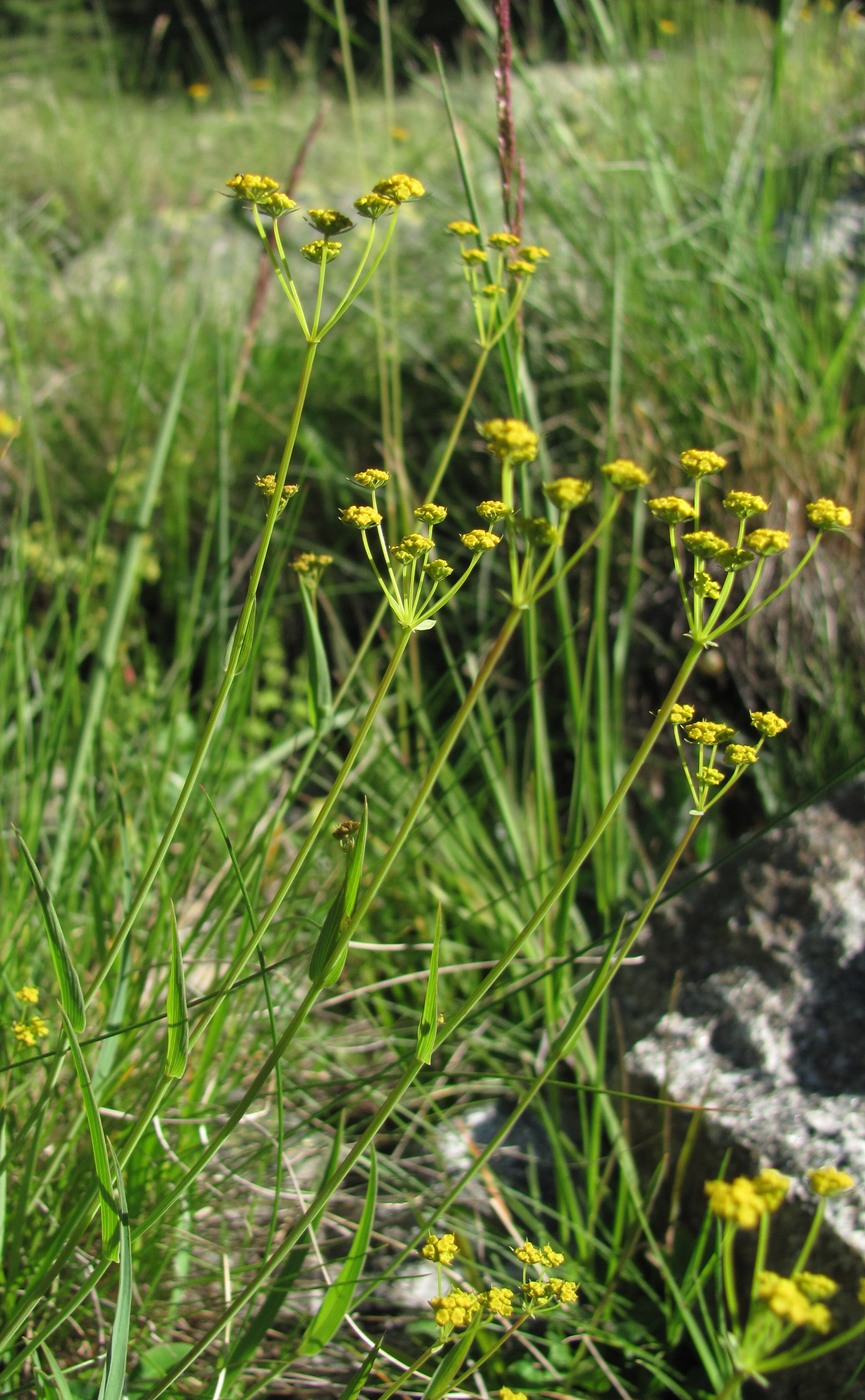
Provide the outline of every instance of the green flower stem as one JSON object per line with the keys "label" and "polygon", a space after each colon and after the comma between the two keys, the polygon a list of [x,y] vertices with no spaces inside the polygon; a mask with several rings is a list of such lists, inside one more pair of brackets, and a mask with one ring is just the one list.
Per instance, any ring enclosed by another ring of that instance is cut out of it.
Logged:
{"label": "green flower stem", "polygon": [[733,1328],[738,1330],[739,1320],[739,1312],[733,1253],[733,1245],[737,1231],[736,1222],[726,1222],[723,1228],[723,1234],[721,1251],[722,1277],[726,1306]]}
{"label": "green flower stem", "polygon": [[860,1322],[820,1344],[802,1351],[797,1351],[794,1363],[789,1358],[789,1354],[772,1357],[761,1362],[759,1369],[761,1374],[780,1370],[791,1364],[800,1365],[832,1352],[843,1347],[865,1333],[865,1317]]}
{"label": "green flower stem", "polygon": [[360,274],[366,261],[375,231],[374,222],[368,248],[364,251],[359,268],[348,289],[334,311],[319,332],[319,339],[324,337],[352,302],[360,296],[377,270],[387,250],[396,228],[398,209],[390,219],[388,228],[382,243],[369,268],[361,279]]}
{"label": "green flower stem", "polygon": [[370,225],[365,243],[355,271],[348,286],[336,306],[323,329],[322,334],[326,334],[331,327],[341,316],[352,300],[354,291],[359,282],[375,241],[375,224],[373,220]]}
{"label": "green flower stem", "polygon": [[713,638],[721,637],[733,627],[745,623],[758,612],[763,610],[791,585],[798,575],[806,566],[815,552],[822,537],[822,531],[811,544],[799,562],[781,584],[763,599],[753,608],[744,613],[735,613],[714,631]]}
{"label": "green flower stem", "polygon": [[302,304],[290,273],[288,262],[282,244],[277,221],[273,221],[274,240],[277,246],[275,249],[263,226],[257,206],[253,206],[253,210],[256,227],[263,242],[275,274],[290,304],[306,340],[310,341],[310,334]]}
{"label": "green flower stem", "polygon": [[246,596],[225,666],[224,676],[185,780],[156,851],[142,878],[135,896],[110,949],[96,974],[86,1004],[91,1004],[120,953],[140,914],[152,886],[164,862],[198,780],[212,742],[219,731],[230,692],[237,675],[245,637],[252,623],[256,598],[280,508],[282,493],[292,456],[307,395],[317,348],[316,343],[308,342],[306,349],[288,432],[277,476],[274,494],[271,500],[251,574]]}
{"label": "green flower stem", "polygon": [[441,1352],[443,1344],[438,1341],[431,1345],[408,1366],[384,1391],[380,1392],[378,1400],[389,1400],[405,1383],[410,1377],[417,1374],[421,1368],[428,1361]]}
{"label": "green flower stem", "polygon": [[434,500],[451,460],[482,377],[491,350],[491,346],[484,346],[479,355],[449,436],[435,472],[426,490],[425,500]]}
{"label": "green flower stem", "polygon": [[821,1228],[826,1209],[827,1197],[820,1197],[809,1229],[790,1274],[792,1276],[804,1269],[807,1263]]}
{"label": "green flower stem", "polygon": [[666,698],[632,760],[595,824],[538,908],[516,936],[495,966],[463,1004],[444,1024],[436,1041],[436,1048],[476,1008],[561,897],[615,816],[666,725],[673,707],[698,663],[703,650],[703,645],[693,642]]}
{"label": "green flower stem", "polygon": [[315,304],[309,338],[311,342],[320,343],[322,337],[320,331],[320,320],[324,294],[324,289],[329,259],[327,255],[328,239],[325,237],[320,260]]}
{"label": "green flower stem", "polygon": [[715,1396],[713,1400],[740,1400],[742,1385],[746,1377],[738,1372],[728,1378]]}

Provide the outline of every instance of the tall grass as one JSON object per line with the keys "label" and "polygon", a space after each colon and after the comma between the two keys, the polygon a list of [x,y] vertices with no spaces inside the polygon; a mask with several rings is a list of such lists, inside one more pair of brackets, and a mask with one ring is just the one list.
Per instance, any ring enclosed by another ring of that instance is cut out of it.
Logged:
{"label": "tall grass", "polygon": [[[667,494],[679,449],[709,442],[732,457],[730,484],[774,495],[773,525],[785,495],[854,497],[856,312],[797,256],[842,178],[857,114],[855,24],[821,12],[783,32],[745,10],[695,8],[665,51],[649,6],[617,19],[596,5],[590,43],[603,68],[517,71],[515,105],[527,174],[524,236],[555,255],[490,299],[443,225],[471,215],[486,234],[501,226],[495,128],[467,76],[447,75],[453,125],[432,88],[353,97],[354,149],[344,107],[321,112],[317,93],[241,92],[242,70],[212,106],[71,95],[58,78],[11,76],[5,120],[23,130],[3,228],[4,408],[22,422],[6,434],[2,679],[4,968],[8,1003],[2,1131],[3,1387],[49,1395],[462,1394],[736,1394],[745,1373],[721,1342],[732,1236],[666,1239],[657,1175],[644,1179],[605,1076],[611,1033],[606,992],[713,801],[711,782],[682,778],[670,716],[723,621],[707,597],[683,604],[666,537],[619,469],[598,477],[599,462],[633,457],[654,474],[650,495]],[[245,207],[219,193],[234,169],[294,170],[291,193],[307,207],[350,206],[363,161],[380,176],[381,152],[409,133],[393,164],[420,173],[432,197],[392,209],[370,233],[386,260],[318,347],[314,309],[323,286],[321,329],[349,282],[364,230],[354,229],[333,269],[298,259],[299,214],[279,220],[288,263]],[[418,562],[384,561],[374,537],[338,523],[337,509],[372,503],[391,542],[429,528],[411,514],[428,496],[447,498],[449,522],[434,527],[456,572],[432,593]],[[453,1226],[462,1249],[455,1277],[469,1296],[512,1287],[513,1317],[476,1305],[467,1330],[433,1318],[427,1301],[448,1287],[415,1250]],[[738,728],[749,710],[782,709],[791,680],[722,638],[738,694],[714,703],[713,717]],[[817,53],[835,103],[806,153],[782,93]],[[812,783],[838,772],[862,726],[837,664],[846,749],[812,731],[791,775]],[[527,1237],[560,1246],[583,1302],[576,1312],[511,1252]],[[501,538],[488,557],[459,550],[477,500],[500,497],[519,514],[487,525]],[[792,570],[761,561],[746,635],[803,587],[772,600]],[[539,486],[572,475],[595,479],[595,504],[581,509]],[[508,1180],[493,1149],[530,1122],[525,1169]],[[385,491],[361,496],[350,477],[381,464],[392,474]],[[336,556],[322,576],[287,566],[308,551]],[[483,457],[472,424],[528,419],[516,438],[487,425]],[[808,716],[825,701],[825,673],[812,666]],[[792,516],[796,572],[807,556],[803,514]],[[704,771],[716,767],[716,742],[693,735]],[[717,574],[730,609],[744,596],[733,573]],[[542,427],[537,466],[514,458]],[[414,1309],[395,1305],[422,1268]],[[473,1111],[492,1106],[486,1140]],[[269,506],[253,485],[273,473]],[[300,489],[280,512],[283,481]],[[492,16],[471,13],[493,41]]]}

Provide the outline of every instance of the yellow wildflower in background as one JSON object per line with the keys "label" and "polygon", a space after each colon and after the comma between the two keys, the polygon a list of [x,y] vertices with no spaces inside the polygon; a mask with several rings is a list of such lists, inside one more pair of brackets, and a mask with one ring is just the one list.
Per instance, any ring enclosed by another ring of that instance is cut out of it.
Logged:
{"label": "yellow wildflower in background", "polygon": [[854,1178],[847,1173],[832,1166],[827,1166],[822,1168],[809,1170],[806,1174],[812,1189],[819,1196],[826,1197],[846,1191],[852,1188],[854,1184]]}
{"label": "yellow wildflower in background", "polygon": [[727,461],[724,457],[710,450],[689,449],[680,454],[680,464],[691,478],[697,478],[707,475],[717,473],[726,467]]}
{"label": "yellow wildflower in background", "polygon": [[34,986],[24,984],[15,994],[16,998],[23,1003],[35,1006],[39,1000],[39,990]]}
{"label": "yellow wildflower in background", "polygon": [[834,501],[828,498],[821,498],[816,501],[806,505],[806,513],[811,524],[815,526],[822,531],[836,529],[844,529],[852,527],[852,514],[847,507],[837,505]]}
{"label": "yellow wildflower in background", "polygon": [[632,490],[648,484],[650,478],[648,473],[632,461],[627,459],[619,459],[601,466],[601,471],[619,490]]}

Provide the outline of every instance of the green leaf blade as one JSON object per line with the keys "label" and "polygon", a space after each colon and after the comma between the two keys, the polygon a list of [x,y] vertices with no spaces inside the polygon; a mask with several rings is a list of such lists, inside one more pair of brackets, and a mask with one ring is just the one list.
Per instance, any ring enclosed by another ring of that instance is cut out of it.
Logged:
{"label": "green leaf blade", "polygon": [[371,1149],[369,1178],[363,1211],[350,1248],[337,1277],[327,1290],[317,1314],[308,1327],[300,1346],[298,1355],[309,1356],[318,1353],[333,1337],[349,1310],[366,1258],[375,1212],[377,1192],[377,1167],[374,1149]]}
{"label": "green leaf blade", "polygon": [[48,937],[51,957],[59,987],[61,1006],[71,1027],[77,1035],[85,1029],[86,1019],[84,1000],[78,976],[73,965],[67,942],[58,918],[51,894],[21,833],[16,831],[17,840],[42,909],[43,919]]}
{"label": "green leaf blade", "polygon": [[172,901],[170,906],[171,920],[171,955],[167,999],[168,1028],[164,1072],[168,1078],[182,1078],[187,1066],[189,1053],[189,1020],[183,960],[174,905]]}

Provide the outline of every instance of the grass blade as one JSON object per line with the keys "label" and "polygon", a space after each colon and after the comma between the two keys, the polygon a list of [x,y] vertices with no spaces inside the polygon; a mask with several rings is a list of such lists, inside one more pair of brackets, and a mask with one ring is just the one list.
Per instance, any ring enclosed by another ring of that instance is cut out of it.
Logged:
{"label": "grass blade", "polygon": [[364,1384],[369,1376],[378,1356],[384,1338],[380,1338],[373,1349],[366,1358],[353,1379],[350,1380],[338,1398],[338,1400],[358,1400]]}
{"label": "grass blade", "polygon": [[334,958],[339,942],[341,932],[350,920],[354,912],[361,879],[368,826],[368,804],[364,798],[363,816],[354,838],[354,845],[344,880],[326,916],[310,959],[309,974],[311,980],[329,987],[336,981],[345,962],[347,946]]}
{"label": "grass blade", "polygon": [[429,973],[421,1018],[418,1029],[416,1057],[420,1064],[430,1064],[438,1023],[438,988],[437,983],[439,960],[439,953],[443,927],[442,905],[438,904]]}
{"label": "grass blade", "polygon": [[115,1155],[109,1144],[114,1167],[120,1208],[119,1221],[120,1245],[119,1252],[120,1262],[118,1292],[114,1325],[109,1343],[108,1352],[97,1400],[124,1400],[127,1393],[126,1376],[130,1322],[133,1294],[131,1235],[127,1205],[121,1171]]}
{"label": "grass blade", "polygon": [[170,904],[171,920],[171,955],[167,996],[168,1030],[164,1071],[167,1077],[182,1078],[187,1066],[189,1050],[189,1021],[183,960],[178,931],[175,908],[172,900]]}
{"label": "grass blade", "polygon": [[46,885],[21,833],[16,831],[16,836],[42,909],[53,965],[59,986],[61,1007],[73,1031],[79,1033],[85,1029],[86,1018],[82,991],[49,889]]}
{"label": "grass blade", "polygon": [[327,1290],[318,1312],[305,1333],[299,1352],[303,1356],[313,1355],[320,1351],[335,1334],[349,1310],[365,1261],[375,1213],[377,1188],[377,1169],[375,1151],[371,1148],[368,1186],[363,1211],[351,1246],[337,1277]]}
{"label": "grass blade", "polygon": [[310,722],[317,734],[329,720],[333,704],[330,671],[319,624],[313,591],[300,578],[300,598],[304,616],[308,678],[308,698]]}
{"label": "grass blade", "polygon": [[81,1089],[90,1136],[99,1190],[103,1257],[116,1262],[120,1256],[118,1236],[118,1212],[112,1188],[108,1144],[85,1062],[73,1027],[63,1007],[61,1007],[61,1015],[69,1043],[76,1074]]}

